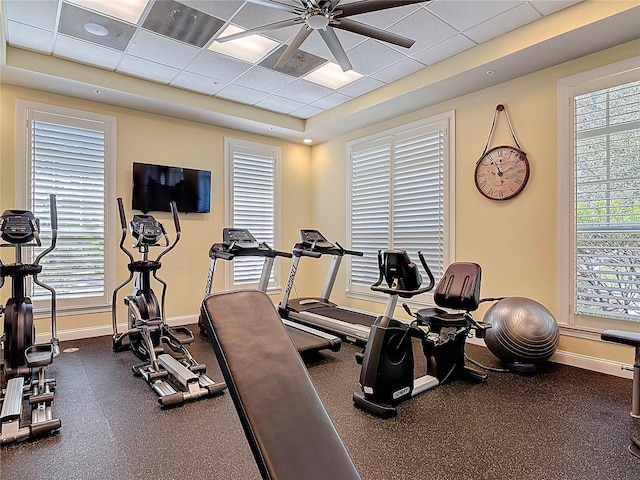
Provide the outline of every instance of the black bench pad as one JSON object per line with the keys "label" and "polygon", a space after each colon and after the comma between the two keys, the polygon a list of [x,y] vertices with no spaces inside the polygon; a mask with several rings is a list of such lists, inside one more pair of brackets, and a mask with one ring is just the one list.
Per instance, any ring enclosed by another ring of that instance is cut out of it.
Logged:
{"label": "black bench pad", "polygon": [[606,341],[624,344],[637,347],[640,347],[640,333],[636,333],[627,331],[613,330],[606,330],[601,333],[601,339]]}
{"label": "black bench pad", "polygon": [[360,476],[313,385],[306,368],[290,338],[270,298],[263,292],[253,290],[218,293],[208,296],[202,303],[202,316],[222,372],[263,479],[318,480],[332,479],[359,480]]}

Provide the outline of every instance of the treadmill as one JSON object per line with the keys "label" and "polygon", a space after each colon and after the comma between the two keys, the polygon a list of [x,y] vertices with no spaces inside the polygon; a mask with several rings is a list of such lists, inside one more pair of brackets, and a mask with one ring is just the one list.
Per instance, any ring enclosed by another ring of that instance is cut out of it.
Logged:
{"label": "treadmill", "polygon": [[[218,259],[230,261],[237,257],[264,257],[263,266],[257,289],[266,293],[275,258],[279,256],[291,258],[292,253],[277,251],[264,242],[259,243],[248,229],[236,228],[223,228],[223,243],[214,243],[209,252],[211,260],[206,285],[205,296],[211,293],[216,263]],[[299,352],[315,352],[323,350],[339,351],[341,347],[341,339],[334,335],[307,326],[283,319],[288,334]],[[197,322],[201,332],[207,334],[201,316]]]}
{"label": "treadmill", "polygon": [[[302,229],[300,233],[301,242],[294,245],[293,252],[294,257],[287,285],[279,309],[281,317],[293,320],[302,324],[315,327],[341,335],[351,342],[368,342],[370,328],[378,316],[368,313],[360,312],[339,306],[329,300],[343,256],[348,255],[363,256],[362,252],[346,250],[338,243],[332,245],[318,230],[308,229]],[[308,297],[291,299],[290,295],[300,260],[303,256],[318,258],[324,255],[332,255],[332,260],[320,297]]]}

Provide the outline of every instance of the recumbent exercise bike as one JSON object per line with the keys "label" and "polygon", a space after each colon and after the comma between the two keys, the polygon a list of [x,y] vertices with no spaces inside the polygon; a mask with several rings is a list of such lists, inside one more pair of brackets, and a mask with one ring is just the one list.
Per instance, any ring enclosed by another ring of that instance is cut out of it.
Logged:
{"label": "recumbent exercise bike", "polygon": [[[392,249],[378,253],[379,279],[370,289],[390,295],[384,315],[377,318],[371,329],[370,335],[364,351],[356,356],[356,361],[362,365],[359,381],[362,391],[354,393],[353,401],[356,406],[384,418],[389,418],[397,415],[397,404],[443,383],[464,376],[483,381],[487,379],[487,373],[465,363],[465,340],[473,328],[478,338],[483,338],[490,325],[475,320],[470,313],[478,308],[480,302],[496,299],[479,300],[481,270],[478,264],[461,262],[451,264],[438,284],[434,296],[435,303],[440,307],[464,311],[460,313],[448,313],[444,310],[433,307],[420,309],[414,315],[405,303],[404,308],[415,320],[409,324],[392,318],[398,297],[410,298],[433,289],[435,283],[434,278],[422,254],[418,252],[421,263],[429,278],[429,285],[422,287],[422,279],[417,265],[411,261],[405,250]],[[412,337],[419,339],[426,359],[426,374],[414,379],[414,358]],[[384,279],[387,286],[382,285]]]}
{"label": "recumbent exercise bike", "polygon": [[[187,327],[170,327],[165,321],[165,302],[167,283],[157,276],[157,272],[161,267],[161,258],[175,247],[180,238],[181,232],[176,203],[172,201],[170,207],[176,233],[175,240],[171,243],[162,224],[150,215],[134,215],[129,225],[131,235],[137,241],[133,246],[141,255],[141,260],[135,261],[133,255],[123,246],[127,235],[127,224],[122,199],[117,198],[122,230],[120,248],[129,258],[128,268],[130,272],[129,278],[114,289],[112,302],[113,350],[118,351],[129,348],[144,362],[131,366],[134,374],[142,376],[157,394],[160,405],[164,407],[181,403],[185,401],[221,394],[226,388],[226,384],[222,382],[217,383],[205,375],[206,365],[197,363],[185,346],[195,341],[192,333]],[[131,282],[135,278],[133,292],[124,299],[128,314],[128,330],[122,333],[118,333],[117,314],[117,292]],[[159,304],[151,286],[151,276],[162,285],[161,303]],[[155,260],[148,259],[150,247],[164,247]],[[128,344],[122,342],[128,336]]]}
{"label": "recumbent exercise bike", "polygon": [[[52,406],[56,384],[55,379],[45,378],[45,369],[60,353],[56,330],[56,291],[37,278],[42,269],[40,260],[55,248],[57,239],[57,216],[55,195],[50,195],[51,244],[30,263],[23,263],[23,247],[41,247],[39,219],[29,210],[5,210],[0,218],[0,232],[3,243],[0,247],[15,247],[15,263],[5,265],[0,259],[0,288],[4,285],[5,277],[11,278],[11,296],[4,307],[0,306],[0,314],[4,313],[4,332],[0,338],[2,353],[2,367],[0,371],[2,393],[0,399],[2,406],[0,416],[1,424],[0,443],[6,443],[48,433],[60,429],[61,421],[53,417]],[[51,339],[49,343],[36,344],[32,301],[27,295],[27,277],[32,277],[35,284],[47,290],[51,295]],[[28,408],[22,411],[26,403]]]}

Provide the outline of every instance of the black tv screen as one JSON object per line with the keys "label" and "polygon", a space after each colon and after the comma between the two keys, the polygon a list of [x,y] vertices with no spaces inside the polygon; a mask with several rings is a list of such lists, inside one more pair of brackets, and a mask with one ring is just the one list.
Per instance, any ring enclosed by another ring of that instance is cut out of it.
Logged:
{"label": "black tv screen", "polygon": [[211,171],[133,162],[133,185],[132,208],[146,213],[152,211],[170,211],[170,202],[175,201],[179,212],[210,213]]}

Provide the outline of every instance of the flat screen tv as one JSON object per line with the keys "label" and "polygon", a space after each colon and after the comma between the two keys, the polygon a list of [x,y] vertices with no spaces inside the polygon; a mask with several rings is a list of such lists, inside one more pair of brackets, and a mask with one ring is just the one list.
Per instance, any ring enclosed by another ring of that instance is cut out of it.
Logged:
{"label": "flat screen tv", "polygon": [[170,201],[175,201],[179,212],[210,213],[211,171],[133,162],[133,185],[132,208],[146,213],[152,211],[170,211]]}

